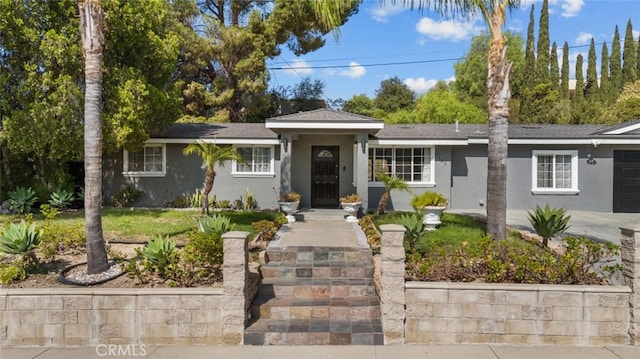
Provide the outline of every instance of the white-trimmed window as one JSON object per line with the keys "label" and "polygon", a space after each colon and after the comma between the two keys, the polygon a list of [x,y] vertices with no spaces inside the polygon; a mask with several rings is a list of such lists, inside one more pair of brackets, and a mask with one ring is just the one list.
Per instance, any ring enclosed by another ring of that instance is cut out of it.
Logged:
{"label": "white-trimmed window", "polygon": [[266,176],[274,176],[274,155],[273,146],[238,146],[234,148],[242,158],[243,162],[233,160],[233,175]]}
{"label": "white-trimmed window", "polygon": [[410,184],[434,184],[434,168],[433,147],[372,147],[369,149],[368,168],[368,181],[374,183],[380,183],[380,180],[375,177],[377,173],[381,172],[390,175],[394,175],[402,179]]}
{"label": "white-trimmed window", "polygon": [[578,185],[578,151],[574,150],[564,150],[560,151],[546,150],[543,151],[537,150],[532,151],[532,193],[537,194],[542,194],[546,193],[555,194],[575,194],[579,192]]}
{"label": "white-trimmed window", "polygon": [[162,176],[166,175],[166,148],[164,144],[149,144],[144,146],[141,150],[135,152],[124,150],[123,169],[123,174],[131,176]]}

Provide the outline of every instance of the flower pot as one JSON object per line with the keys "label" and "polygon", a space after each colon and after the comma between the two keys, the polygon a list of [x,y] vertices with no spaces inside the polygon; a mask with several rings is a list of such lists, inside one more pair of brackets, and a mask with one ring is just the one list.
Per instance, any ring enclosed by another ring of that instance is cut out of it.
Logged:
{"label": "flower pot", "polygon": [[291,223],[296,222],[295,215],[297,212],[299,204],[299,200],[295,202],[279,202],[280,209],[286,214],[286,217],[288,221],[288,223]]}
{"label": "flower pot", "polygon": [[426,226],[426,230],[432,231],[436,229],[437,226],[441,224],[440,216],[441,216],[443,212],[446,208],[445,206],[426,206],[423,209],[424,218],[423,216],[423,222]]}
{"label": "flower pot", "polygon": [[341,205],[344,211],[345,210],[348,214],[348,215],[346,219],[346,222],[358,222],[357,215],[358,212],[362,204],[362,202],[358,202],[348,203],[342,202]]}

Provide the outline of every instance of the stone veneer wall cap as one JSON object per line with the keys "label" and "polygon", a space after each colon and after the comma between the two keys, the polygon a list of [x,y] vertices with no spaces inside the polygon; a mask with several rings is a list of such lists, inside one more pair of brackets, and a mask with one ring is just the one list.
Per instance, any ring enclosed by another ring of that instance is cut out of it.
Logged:
{"label": "stone veneer wall cap", "polygon": [[206,287],[204,288],[18,288],[0,289],[0,295],[6,296],[17,295],[88,295],[111,296],[120,296],[124,295],[131,296],[144,296],[167,295],[223,295],[223,287]]}
{"label": "stone veneer wall cap", "polygon": [[403,226],[398,224],[384,224],[380,226],[380,230],[383,232],[405,232],[406,230],[407,229]]}
{"label": "stone veneer wall cap", "polygon": [[627,224],[629,225],[620,226],[619,229],[627,231],[640,232],[640,224]]}
{"label": "stone veneer wall cap", "polygon": [[514,291],[533,291],[556,292],[574,292],[597,293],[631,293],[631,289],[627,286],[586,285],[564,285],[542,284],[513,284],[509,283],[505,284],[497,283],[472,283],[450,282],[433,282],[407,281],[405,284],[405,289],[444,289],[467,290],[491,290]]}

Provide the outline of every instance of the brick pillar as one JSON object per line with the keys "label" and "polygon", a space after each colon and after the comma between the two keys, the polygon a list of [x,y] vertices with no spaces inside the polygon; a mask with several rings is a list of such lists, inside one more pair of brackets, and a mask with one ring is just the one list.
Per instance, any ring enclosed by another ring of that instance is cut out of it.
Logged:
{"label": "brick pillar", "polygon": [[382,325],[385,345],[394,344],[404,344],[405,340],[405,250],[403,245],[405,229],[402,225],[389,224],[380,226],[382,232],[381,249],[381,286],[380,301]]}
{"label": "brick pillar", "polygon": [[630,296],[630,327],[629,332],[632,345],[640,345],[640,225],[633,227],[620,227],[621,231],[621,255],[623,270],[624,283],[631,288],[632,292]]}
{"label": "brick pillar", "polygon": [[222,235],[223,243],[223,295],[221,307],[222,321],[222,337],[223,344],[243,344],[244,332],[246,321],[247,305],[249,304],[246,297],[248,284],[248,232],[231,231]]}

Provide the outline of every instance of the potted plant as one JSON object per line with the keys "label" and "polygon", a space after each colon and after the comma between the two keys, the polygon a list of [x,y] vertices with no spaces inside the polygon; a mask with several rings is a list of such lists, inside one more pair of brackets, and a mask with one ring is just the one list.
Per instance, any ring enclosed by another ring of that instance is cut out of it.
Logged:
{"label": "potted plant", "polygon": [[359,194],[355,193],[356,194],[351,194],[344,197],[340,198],[340,203],[342,207],[348,214],[346,221],[349,222],[358,222],[357,214],[362,204],[362,199]]}
{"label": "potted plant", "polygon": [[295,213],[297,212],[300,202],[301,198],[300,194],[296,192],[286,192],[282,197],[282,201],[279,201],[279,205],[282,212],[286,213],[286,217],[289,223],[292,223],[296,221],[295,217]]}
{"label": "potted plant", "polygon": [[447,204],[447,199],[439,193],[431,191],[427,191],[421,194],[413,196],[411,203],[412,207],[418,212],[423,213],[423,222],[426,226],[428,231],[435,230],[438,225],[441,224],[440,217],[442,213],[446,208]]}

